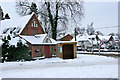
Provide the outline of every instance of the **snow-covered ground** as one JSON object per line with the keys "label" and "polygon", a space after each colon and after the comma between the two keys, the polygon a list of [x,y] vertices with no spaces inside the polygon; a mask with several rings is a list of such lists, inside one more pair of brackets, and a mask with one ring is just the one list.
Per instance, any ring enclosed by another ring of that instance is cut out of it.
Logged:
{"label": "snow-covered ground", "polygon": [[75,59],[64,60],[59,58],[53,58],[40,60],[23,62],[10,62],[0,63],[0,66],[2,66],[2,70],[0,72],[2,72],[2,73],[1,77],[6,78],[118,78],[118,58],[107,57],[103,56],[93,55],[89,55],[77,54],[77,58]]}
{"label": "snow-covered ground", "polygon": [[[120,54],[120,52],[100,52],[100,54]],[[82,51],[77,51],[77,53],[87,53],[91,54],[92,52]],[[98,53],[99,55],[99,52],[93,52],[94,53]]]}

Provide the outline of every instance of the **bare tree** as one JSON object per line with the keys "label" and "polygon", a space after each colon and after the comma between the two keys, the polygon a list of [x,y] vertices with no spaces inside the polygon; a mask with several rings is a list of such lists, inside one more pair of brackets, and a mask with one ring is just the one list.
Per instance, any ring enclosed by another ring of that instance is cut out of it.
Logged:
{"label": "bare tree", "polygon": [[[50,34],[51,32],[52,38],[56,40],[57,32],[58,29],[62,29],[62,27],[67,27],[70,22],[71,19],[72,23],[71,24],[75,23],[76,24],[72,27],[75,27],[77,23],[78,24],[81,23],[81,20],[83,16],[83,1],[73,2],[60,2],[59,0],[55,2],[51,2],[43,1],[45,2],[36,3],[24,1],[16,2],[16,8],[18,13],[23,16],[23,15],[27,15],[31,13],[31,12],[35,12],[38,16],[39,14],[41,18],[42,23],[43,21],[42,25],[44,25],[44,30],[45,28],[46,33]],[[39,8],[36,7],[36,4],[39,4]],[[33,7],[30,6],[34,5],[33,6]]]}
{"label": "bare tree", "polygon": [[103,33],[99,31],[96,31],[96,34],[99,35],[103,35]]}
{"label": "bare tree", "polygon": [[89,36],[90,35],[94,35],[95,33],[95,31],[93,27],[93,22],[89,25],[88,25],[86,30]]}
{"label": "bare tree", "polygon": [[85,28],[83,26],[82,28],[78,27],[76,29],[78,34],[83,35],[85,32]]}

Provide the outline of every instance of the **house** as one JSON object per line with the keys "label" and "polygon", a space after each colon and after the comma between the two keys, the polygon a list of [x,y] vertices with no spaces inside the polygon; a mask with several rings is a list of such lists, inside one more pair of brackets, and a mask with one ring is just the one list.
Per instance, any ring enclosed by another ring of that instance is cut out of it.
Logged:
{"label": "house", "polygon": [[[109,48],[112,44],[112,48],[117,47],[117,49],[119,45],[117,45],[119,41],[117,36],[113,36],[109,35],[110,36],[96,35],[90,35],[84,34],[81,36],[82,35],[78,35],[76,36],[77,44],[77,49],[80,50],[84,50],[91,49],[93,47],[95,50],[97,48],[100,43],[101,47],[102,48]],[[73,38],[72,41],[75,41],[75,38]]]}
{"label": "house", "polygon": [[[3,29],[7,27],[8,28],[2,31],[6,33],[3,35],[6,35],[10,33],[12,31],[11,35],[13,35],[13,33],[16,33],[16,36],[11,38],[13,39],[10,42],[11,45],[17,45],[17,43],[20,37],[23,43],[28,43],[28,45],[32,58],[44,56],[47,58],[49,58],[53,56],[53,55],[57,55],[55,56],[65,59],[71,59],[76,58],[76,42],[73,42],[69,41],[64,43],[62,42],[58,42],[51,38],[46,34],[45,33],[41,25],[38,20],[37,16],[33,13],[30,15],[18,18],[18,20],[12,19],[12,18],[9,20],[2,21],[2,27],[4,27]],[[63,50],[62,53],[60,52],[61,48]],[[64,51],[68,51],[69,48],[69,54],[66,52]]]}
{"label": "house", "polygon": [[[76,37],[77,43],[77,47],[80,51],[80,49],[85,50],[89,47],[93,46],[92,45],[92,44],[91,40],[90,40],[88,35],[86,34],[82,35],[81,37],[81,35],[77,35]],[[70,41],[75,41],[75,38],[74,38]]]}
{"label": "house", "polygon": [[58,38],[59,41],[71,41],[73,38],[74,37],[69,34],[67,34],[63,36]]}
{"label": "house", "polygon": [[[40,24],[35,14],[34,13],[28,21],[24,28],[22,28],[19,34],[20,34],[19,36],[20,38],[25,40],[28,44],[29,46],[29,50],[30,48],[32,58],[36,57],[45,56],[47,58],[49,58],[53,56],[54,55],[55,55],[61,58],[66,59],[73,59],[77,57],[76,54],[76,42],[66,41],[68,42],[58,42],[51,38],[46,34],[45,33]],[[62,48],[62,53],[61,51]],[[70,52],[65,52],[68,51]],[[69,36],[68,34],[67,36]]]}
{"label": "house", "polygon": [[[8,34],[12,37],[11,38],[10,44],[13,45],[17,45],[17,43],[20,39],[18,36],[19,35],[29,35],[27,36],[38,34],[44,34],[45,33],[38,20],[35,14],[33,13],[30,15],[25,16],[21,17],[17,17],[19,18],[17,20],[11,17],[11,19],[2,20],[1,23],[1,28],[2,26],[1,31],[2,37],[7,36]],[[22,39],[21,39],[24,44],[25,42],[27,41],[25,41]]]}

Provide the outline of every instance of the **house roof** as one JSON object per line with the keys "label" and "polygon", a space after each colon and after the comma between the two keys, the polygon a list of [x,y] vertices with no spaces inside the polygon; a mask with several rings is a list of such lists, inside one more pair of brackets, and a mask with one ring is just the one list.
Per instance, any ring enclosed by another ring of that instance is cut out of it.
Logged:
{"label": "house roof", "polygon": [[57,44],[57,41],[53,40],[55,39],[49,38],[50,39],[52,43],[45,43],[43,42],[44,40],[47,36],[47,34],[38,34],[40,35],[30,36],[26,36],[20,35],[21,39],[22,38],[33,45],[50,45]]}
{"label": "house roof", "polygon": [[107,40],[108,41],[109,40],[111,36],[106,36],[98,35],[99,39],[102,40]]}
{"label": "house roof", "polygon": [[2,31],[6,29],[6,28],[10,28],[17,27],[21,28],[20,32],[19,33],[21,32],[30,19],[33,15],[35,13],[33,13],[30,15],[19,17],[18,16],[17,20],[13,18],[9,19],[6,19],[1,21],[1,27]]}
{"label": "house roof", "polygon": [[[80,36],[82,35],[77,35],[76,38],[77,41],[85,40],[89,40],[88,37],[88,35],[84,34],[86,35]],[[70,41],[75,41],[75,38],[74,38]]]}
{"label": "house roof", "polygon": [[[21,18],[21,20],[20,21],[23,22],[22,24],[24,24],[20,26],[21,27],[21,30],[19,31],[19,35],[23,30],[31,18],[32,18],[33,15],[36,15],[33,13],[31,15],[25,16],[25,17]],[[24,20],[25,18],[26,20]],[[27,18],[27,19],[26,18]],[[19,20],[19,19],[18,19]],[[23,20],[23,21],[22,20]],[[24,22],[25,21],[25,22]]]}

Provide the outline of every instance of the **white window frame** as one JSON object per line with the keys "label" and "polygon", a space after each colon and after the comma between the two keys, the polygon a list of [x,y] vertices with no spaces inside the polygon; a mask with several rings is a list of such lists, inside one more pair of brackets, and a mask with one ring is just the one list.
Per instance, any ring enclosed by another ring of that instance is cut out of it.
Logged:
{"label": "white window frame", "polygon": [[36,23],[34,19],[33,24],[35,25],[32,27],[36,27]]}

